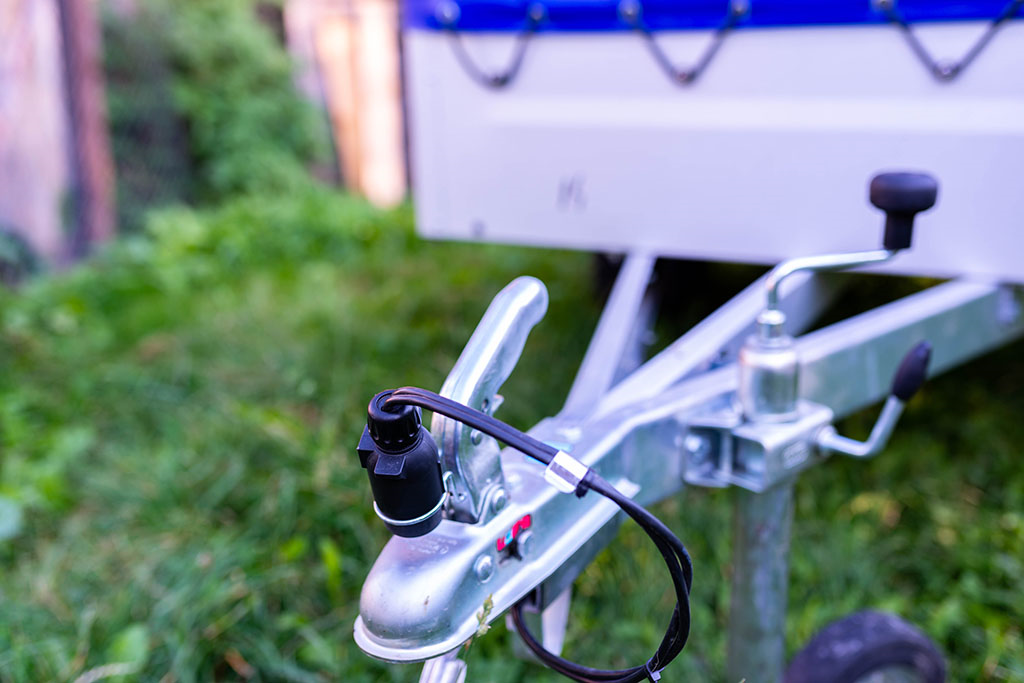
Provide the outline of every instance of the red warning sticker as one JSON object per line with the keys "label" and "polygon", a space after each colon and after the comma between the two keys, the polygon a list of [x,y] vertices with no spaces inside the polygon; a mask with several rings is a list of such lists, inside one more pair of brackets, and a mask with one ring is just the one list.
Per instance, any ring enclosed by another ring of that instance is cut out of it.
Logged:
{"label": "red warning sticker", "polygon": [[524,531],[530,528],[532,524],[532,518],[529,513],[517,521],[507,533],[502,537],[497,539],[496,546],[499,552],[503,551]]}

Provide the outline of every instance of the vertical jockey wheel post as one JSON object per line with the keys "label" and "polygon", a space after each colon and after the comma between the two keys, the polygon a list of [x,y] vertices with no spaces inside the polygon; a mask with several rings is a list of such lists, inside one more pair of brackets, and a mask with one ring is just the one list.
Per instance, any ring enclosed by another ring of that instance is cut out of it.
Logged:
{"label": "vertical jockey wheel post", "polygon": [[[935,205],[939,185],[928,174],[902,172],[877,174],[869,184],[869,201],[886,215],[881,249],[849,253],[829,254],[791,259],[778,264],[766,277],[766,306],[757,317],[755,333],[749,337],[739,354],[739,378],[737,396],[744,423],[764,432],[798,422],[814,409],[800,401],[799,362],[795,341],[785,330],[786,317],[779,306],[781,282],[799,271],[832,271],[888,261],[911,244],[915,216]],[[734,566],[731,597],[728,672],[731,679],[781,680],[785,659],[785,619],[788,590],[788,558],[792,521],[794,472],[769,483],[761,492],[737,491],[734,500],[733,538]],[[838,436],[830,425],[821,429],[812,442],[818,453],[841,452],[862,457],[879,451],[890,435],[904,403],[923,381],[931,349],[924,341],[909,353],[894,383],[894,396],[890,397],[867,445]]]}

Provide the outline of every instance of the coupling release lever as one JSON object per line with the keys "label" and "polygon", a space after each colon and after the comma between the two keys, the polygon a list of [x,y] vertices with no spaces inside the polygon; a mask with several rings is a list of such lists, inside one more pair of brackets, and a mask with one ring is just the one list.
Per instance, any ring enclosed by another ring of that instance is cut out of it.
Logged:
{"label": "coupling release lever", "polygon": [[[439,395],[492,415],[503,399],[497,392],[517,364],[530,330],[542,319],[547,310],[548,294],[544,284],[534,277],[522,276],[512,281],[495,296],[443,385]],[[507,500],[497,441],[461,423],[436,413],[430,426],[440,451],[440,463],[448,490],[447,517],[456,521],[470,523],[484,522],[503,507]]]}

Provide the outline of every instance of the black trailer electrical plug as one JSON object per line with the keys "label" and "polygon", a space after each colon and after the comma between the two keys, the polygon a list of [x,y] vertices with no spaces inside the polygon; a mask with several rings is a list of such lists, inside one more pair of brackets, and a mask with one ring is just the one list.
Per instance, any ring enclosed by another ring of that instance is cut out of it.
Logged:
{"label": "black trailer electrical plug", "polygon": [[439,462],[438,449],[429,432],[422,426],[419,409],[411,405],[392,405],[385,407],[384,403],[392,392],[387,390],[376,395],[369,404],[367,424],[357,447],[361,464],[367,470],[374,499],[374,510],[392,533],[404,537],[419,537],[431,531],[441,522],[445,494]]}

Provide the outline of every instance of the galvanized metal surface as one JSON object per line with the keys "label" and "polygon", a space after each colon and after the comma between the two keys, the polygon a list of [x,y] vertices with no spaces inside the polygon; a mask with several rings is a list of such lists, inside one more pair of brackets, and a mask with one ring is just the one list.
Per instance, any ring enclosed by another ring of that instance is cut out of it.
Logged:
{"label": "galvanized metal surface", "polygon": [[781,680],[785,664],[785,625],[788,594],[788,557],[793,514],[793,480],[787,480],[760,494],[738,489],[734,494],[733,519],[733,550],[727,663],[726,668],[728,680],[773,683]]}
{"label": "galvanized metal surface", "polygon": [[815,438],[816,446],[824,453],[838,453],[859,458],[867,458],[878,454],[884,447],[893,433],[898,420],[904,409],[904,403],[895,396],[889,396],[884,405],[882,412],[876,422],[867,441],[858,441],[839,435],[834,428],[830,425],[821,430]]}
{"label": "galvanized metal surface", "polygon": [[[612,414],[626,406],[657,395],[687,377],[736,360],[737,355],[747,338],[756,331],[754,320],[765,305],[765,276],[748,286],[724,305],[612,388],[600,401],[592,416],[598,417]],[[848,281],[848,276],[840,274],[818,274],[798,273],[785,280],[781,288],[779,306],[787,317],[789,330],[795,334],[808,328],[840,292]]]}
{"label": "galvanized metal surface", "polygon": [[[558,493],[543,481],[543,467],[517,453],[505,452],[504,463],[511,504],[486,525],[474,525],[444,520],[436,530],[420,538],[391,538],[365,581],[360,602],[360,614],[354,629],[356,642],[367,654],[390,661],[420,661],[452,651],[537,586],[558,567],[571,558],[577,549],[619,511],[610,500],[593,495],[580,499],[572,495]],[[527,514],[532,514],[528,535],[519,539],[518,555],[497,551],[495,542]],[[491,557],[495,571],[482,581],[473,567],[480,556]],[[622,478],[610,478],[615,486],[629,496],[635,495],[639,487]]]}
{"label": "galvanized metal surface", "polygon": [[[923,337],[934,343],[933,374],[1022,335],[1024,327],[1011,290],[990,284],[953,281],[805,337],[796,343],[801,359],[802,394],[807,402],[806,424],[744,425],[735,404],[739,369],[733,364],[699,373],[651,395],[643,391],[609,415],[599,407],[588,418],[567,423],[556,418],[545,420],[530,431],[537,438],[554,443],[594,469],[644,506],[676,493],[700,463],[697,453],[714,454],[715,446],[700,448],[699,428],[716,419],[732,445],[730,467],[746,474],[718,479],[715,468],[705,470],[703,482],[761,490],[818,460],[814,451],[803,452],[807,459],[795,457],[796,450],[808,449],[823,423],[887,396],[891,375],[904,352]],[[508,449],[500,455],[508,504],[491,519],[472,525],[446,518],[434,532],[418,539],[393,538],[383,550],[364,586],[355,633],[358,644],[368,653],[384,659],[403,661],[426,660],[454,649],[536,587],[540,586],[540,608],[552,602],[611,537],[619,515],[613,503],[592,494],[582,498],[558,493],[543,481],[543,465]],[[501,556],[494,543],[528,513],[533,518],[523,558]],[[751,519],[770,502],[751,494],[738,492],[738,517]],[[751,467],[750,452],[775,453],[783,468]],[[757,536],[747,544],[740,535],[735,552],[740,562],[759,554]],[[756,634],[769,630],[765,624],[745,637],[752,650],[768,652]],[[754,572],[740,572],[774,591],[778,584]],[[765,598],[748,585],[750,596],[739,593],[739,606]],[[495,568],[481,579],[478,561],[487,555]],[[759,523],[782,519],[777,510]]]}
{"label": "galvanized metal surface", "polygon": [[933,348],[928,376],[934,376],[998,347],[1022,335],[1022,315],[1013,313],[1019,290],[1010,286],[956,279],[809,334],[799,339],[797,344],[800,361],[800,394],[802,398],[826,404],[841,418],[887,396],[894,373],[904,355],[917,342],[928,339]]}
{"label": "galvanized metal surface", "polygon": [[825,272],[887,261],[897,254],[895,250],[875,250],[847,253],[818,255],[786,260],[773,268],[764,279],[765,307],[757,316],[757,332],[749,336],[741,350],[739,359],[740,381],[738,392],[744,418],[753,422],[787,422],[797,419],[799,358],[792,338],[786,329],[786,314],[779,309],[781,285],[789,277],[800,272]]}
{"label": "galvanized metal surface", "polygon": [[771,270],[765,280],[766,302],[766,310],[778,310],[781,284],[784,280],[796,273],[810,271],[821,272],[845,269],[888,261],[896,255],[898,251],[885,249],[867,251],[814,255],[785,260]]}
{"label": "galvanized metal surface", "polygon": [[425,663],[418,683],[464,683],[467,675],[467,666],[465,661],[457,659],[457,651],[430,660]]}
{"label": "galvanized metal surface", "polygon": [[[499,388],[509,376],[517,363],[531,328],[541,320],[547,309],[548,297],[544,284],[532,277],[520,277],[508,285],[494,298],[442,387],[441,395],[492,414],[500,403]],[[500,448],[495,440],[446,417],[435,414],[430,428],[440,450],[442,468],[452,488],[449,497],[449,517],[458,521],[473,523],[498,511],[501,506],[497,501],[505,497],[499,456]]]}
{"label": "galvanized metal surface", "polygon": [[782,333],[778,336],[763,339],[760,334],[751,336],[740,352],[739,365],[740,374],[738,396],[743,415],[747,420],[757,422],[783,422],[795,419],[797,415],[797,403],[799,392],[799,357],[796,351],[794,341],[788,334]]}
{"label": "galvanized metal surface", "polygon": [[636,342],[635,335],[644,328],[640,316],[657,257],[644,253],[630,253],[625,259],[561,413],[561,417],[570,418],[588,414],[605,393],[613,386],[624,356]]}

